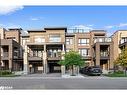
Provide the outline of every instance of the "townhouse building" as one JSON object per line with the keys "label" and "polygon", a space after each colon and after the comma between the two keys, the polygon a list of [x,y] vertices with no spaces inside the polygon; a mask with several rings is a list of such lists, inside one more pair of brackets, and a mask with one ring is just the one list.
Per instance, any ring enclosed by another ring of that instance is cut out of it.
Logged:
{"label": "townhouse building", "polygon": [[[113,57],[113,43],[112,38],[108,38],[106,35],[106,31],[102,30],[93,30],[89,32],[84,32],[84,30],[80,29],[74,29],[68,30],[67,28],[63,28],[58,27],[54,28],[44,28],[44,30],[28,30],[28,34],[30,34],[26,36],[22,36],[22,40],[24,48],[24,69],[26,73],[31,73],[38,72],[43,73],[60,72],[63,70],[64,74],[66,67],[60,68],[63,67],[57,64],[62,58],[62,55],[71,50],[79,52],[84,60],[85,63],[90,66],[101,66],[102,69],[105,70],[113,69],[113,63],[112,65]],[[72,31],[71,33],[69,32],[68,34],[68,31]]]}
{"label": "townhouse building", "polygon": [[65,75],[66,68],[65,67],[58,64],[57,63],[64,58],[63,55],[71,50],[76,51],[80,53],[83,59],[86,64],[84,66],[88,65],[89,66],[100,66],[103,70],[103,72],[106,71],[112,70],[114,67],[113,61],[117,58],[121,50],[120,48],[124,46],[125,48],[125,44],[127,36],[127,31],[125,30],[119,30],[114,33],[111,37],[107,37],[107,34],[105,30],[92,30],[88,32],[86,32],[82,29],[68,29],[65,27],[50,27],[38,30],[37,29],[33,30],[27,30],[27,35],[21,35],[22,29],[18,28],[10,29],[7,30],[3,28],[0,29],[1,39],[1,48],[0,53],[1,51],[1,58],[0,56],[1,62],[1,67],[5,69],[8,69],[14,71],[18,71],[23,70],[24,74],[35,73],[45,73],[45,74],[49,73],[60,72]]}
{"label": "townhouse building", "polygon": [[127,48],[127,30],[120,30],[115,33],[118,35],[118,40],[119,38],[118,42],[119,52],[117,54],[121,53],[121,50],[125,48],[126,46]]}
{"label": "townhouse building", "polygon": [[65,35],[67,31],[67,28],[44,28],[44,30],[28,30],[29,37],[28,35],[27,37],[27,41],[26,40],[26,37],[22,37],[24,43],[25,41],[27,42],[25,44],[24,49],[24,69],[25,73],[35,73],[33,72],[40,73],[56,72],[60,72],[61,68],[60,65],[57,64],[60,59],[61,61],[61,55],[65,53]]}
{"label": "townhouse building", "polygon": [[[102,66],[100,67],[104,70],[109,70],[113,68],[113,63],[112,65],[113,58],[112,60],[113,56],[113,42],[111,37],[107,37],[106,35],[106,31],[102,30],[93,30],[89,32],[81,32],[83,33],[79,32],[75,33],[73,32],[70,36],[73,35],[73,40],[74,44],[73,45],[73,49],[71,50],[79,51],[79,52],[84,60],[87,64],[87,65],[92,66]],[[66,39],[66,50],[70,50],[70,45],[68,45],[68,39],[70,39],[69,35],[70,34],[67,34]],[[82,30],[78,30],[76,31],[80,31]],[[72,44],[71,47],[72,49]]]}
{"label": "townhouse building", "polygon": [[15,28],[6,30],[7,29],[1,28],[0,31],[1,38],[0,41],[0,48],[1,46],[0,52],[1,56],[0,57],[1,65],[0,63],[0,68],[4,70],[18,71],[22,71],[23,69],[23,62],[22,53],[22,49],[20,43],[20,37],[21,31],[22,29]]}

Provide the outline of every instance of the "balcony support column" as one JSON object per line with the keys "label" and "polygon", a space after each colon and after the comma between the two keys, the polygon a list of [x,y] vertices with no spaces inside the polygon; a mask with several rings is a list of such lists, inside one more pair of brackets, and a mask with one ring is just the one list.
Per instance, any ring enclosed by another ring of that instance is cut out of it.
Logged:
{"label": "balcony support column", "polygon": [[24,60],[24,71],[23,69],[24,73],[24,74],[28,74],[29,72],[29,68],[28,55],[28,48],[26,44],[25,46],[24,58],[23,62]]}
{"label": "balcony support column", "polygon": [[1,56],[5,56],[3,54],[3,48],[1,46]]}
{"label": "balcony support column", "polygon": [[[61,57],[62,61],[64,58],[65,50],[64,43],[62,46],[62,59]],[[65,75],[65,66],[63,65],[61,65],[61,74],[64,75]]]}
{"label": "balcony support column", "polygon": [[108,71],[110,68],[110,61],[108,60],[107,62],[108,66]]}
{"label": "balcony support column", "polygon": [[95,48],[96,56],[96,66],[100,66],[100,46],[97,42],[96,44],[96,50]]}
{"label": "balcony support column", "polygon": [[46,53],[46,44],[44,44],[44,50]]}
{"label": "balcony support column", "polygon": [[45,43],[44,47],[43,56],[42,55],[43,59],[42,57],[43,61],[43,73],[45,74],[49,73],[48,72],[47,59],[47,58],[46,45]]}
{"label": "balcony support column", "polygon": [[113,44],[110,44],[109,50],[110,48],[110,54],[109,52],[110,56],[109,65],[109,69],[114,69],[113,58],[114,54],[113,53]]}
{"label": "balcony support column", "polygon": [[43,73],[46,74],[47,74],[47,60],[45,59],[43,59]]}
{"label": "balcony support column", "polygon": [[13,64],[12,65],[13,61],[12,63],[13,58],[12,60],[13,56],[13,48],[12,44],[10,45],[9,46],[9,70],[12,71],[12,66]]}

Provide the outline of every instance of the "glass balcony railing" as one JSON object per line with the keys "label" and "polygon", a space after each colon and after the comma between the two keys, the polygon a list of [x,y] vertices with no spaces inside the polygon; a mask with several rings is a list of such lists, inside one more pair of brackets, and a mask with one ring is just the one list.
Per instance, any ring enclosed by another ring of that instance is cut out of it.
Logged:
{"label": "glass balcony railing", "polygon": [[103,57],[109,57],[109,52],[100,52],[100,56]]}
{"label": "glass balcony railing", "polygon": [[104,38],[94,38],[94,43],[99,42],[112,42],[112,38],[102,37]]}
{"label": "glass balcony railing", "polygon": [[42,58],[43,57],[43,53],[34,53],[32,52],[27,54],[29,55],[27,56],[32,57],[41,57]]}
{"label": "glass balcony railing", "polygon": [[[52,58],[62,57],[61,56],[61,49],[60,51],[58,50],[48,50],[47,53],[47,57]],[[43,51],[30,51],[28,54],[29,57],[41,57],[42,59],[43,55]]]}
{"label": "glass balcony railing", "polygon": [[52,52],[48,51],[47,53],[47,57],[52,58],[61,57],[61,52]]}
{"label": "glass balcony railing", "polygon": [[3,52],[2,51],[1,56],[5,57],[9,57],[9,52]]}
{"label": "glass balcony railing", "polygon": [[127,37],[123,37],[125,38],[121,38],[121,41],[120,39],[119,44],[122,44],[127,42]]}

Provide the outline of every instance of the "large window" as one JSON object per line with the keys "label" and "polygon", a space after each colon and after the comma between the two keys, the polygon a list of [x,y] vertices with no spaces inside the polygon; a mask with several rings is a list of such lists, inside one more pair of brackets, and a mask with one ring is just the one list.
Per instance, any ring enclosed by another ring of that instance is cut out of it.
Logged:
{"label": "large window", "polygon": [[66,41],[67,46],[68,45],[72,45],[73,43],[73,39],[71,38],[67,38]]}
{"label": "large window", "polygon": [[127,37],[122,37],[120,41],[120,44],[127,42]]}
{"label": "large window", "polygon": [[49,35],[49,42],[61,42],[61,38],[60,35]]}
{"label": "large window", "polygon": [[89,45],[89,39],[88,38],[82,39],[84,38],[78,40],[78,45]]}
{"label": "large window", "polygon": [[89,56],[89,49],[83,48],[85,49],[79,49],[79,54],[80,52],[81,56],[85,56],[83,57],[88,56]]}
{"label": "large window", "polygon": [[42,36],[35,36],[35,42],[40,43],[45,42],[45,38]]}

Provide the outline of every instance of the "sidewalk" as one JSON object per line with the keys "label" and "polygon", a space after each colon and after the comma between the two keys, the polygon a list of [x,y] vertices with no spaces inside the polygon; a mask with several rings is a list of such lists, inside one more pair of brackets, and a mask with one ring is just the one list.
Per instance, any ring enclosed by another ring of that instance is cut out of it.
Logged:
{"label": "sidewalk", "polygon": [[33,74],[23,75],[20,77],[61,77],[61,74],[59,73],[50,73],[48,74]]}
{"label": "sidewalk", "polygon": [[71,76],[70,74],[66,74],[61,76],[63,77],[61,78],[85,78],[83,75],[79,74],[75,76]]}

